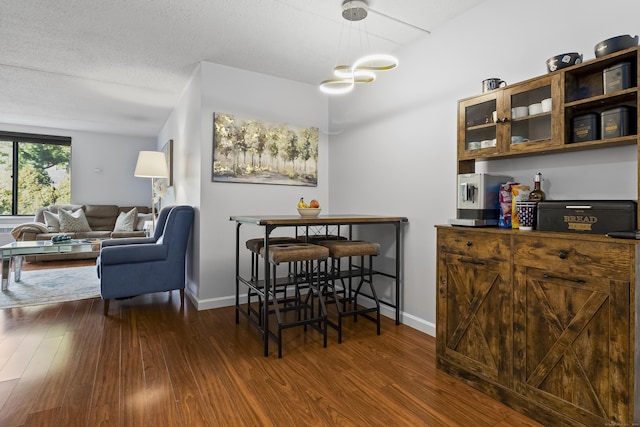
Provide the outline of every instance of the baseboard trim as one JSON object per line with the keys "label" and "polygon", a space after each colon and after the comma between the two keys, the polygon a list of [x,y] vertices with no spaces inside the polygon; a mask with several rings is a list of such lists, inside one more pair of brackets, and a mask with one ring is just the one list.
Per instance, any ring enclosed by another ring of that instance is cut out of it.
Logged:
{"label": "baseboard trim", "polygon": [[[199,300],[195,295],[187,291],[187,295],[192,302],[196,307],[198,311],[226,307],[235,305],[235,296],[228,296],[224,297]],[[405,325],[434,337],[436,332],[436,328],[434,323],[425,320],[409,313],[401,312],[400,315],[400,322]],[[391,319],[395,319],[395,309],[384,305],[381,305],[381,314]],[[246,293],[239,296],[241,304],[246,303]]]}

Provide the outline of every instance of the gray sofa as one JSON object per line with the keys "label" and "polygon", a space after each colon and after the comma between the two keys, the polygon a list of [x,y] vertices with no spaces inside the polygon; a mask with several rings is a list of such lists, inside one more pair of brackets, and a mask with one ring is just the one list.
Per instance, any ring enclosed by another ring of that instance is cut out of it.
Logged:
{"label": "gray sofa", "polygon": [[[105,239],[112,238],[145,237],[145,232],[142,228],[145,220],[151,220],[151,208],[144,206],[136,206],[137,216],[133,231],[120,231],[114,230],[120,212],[129,213],[133,207],[123,207],[115,205],[89,205],[53,205],[38,209],[34,217],[33,221],[18,225],[12,232],[13,237],[18,241],[49,240],[55,236],[65,234],[74,239]],[[51,215],[44,216],[46,211],[57,216],[60,209],[77,214],[78,209],[82,209],[91,231],[72,231],[58,230],[51,221],[46,221],[51,219]],[[96,258],[99,254],[99,250],[92,252],[78,252],[41,256],[34,256],[26,257],[27,262]]]}

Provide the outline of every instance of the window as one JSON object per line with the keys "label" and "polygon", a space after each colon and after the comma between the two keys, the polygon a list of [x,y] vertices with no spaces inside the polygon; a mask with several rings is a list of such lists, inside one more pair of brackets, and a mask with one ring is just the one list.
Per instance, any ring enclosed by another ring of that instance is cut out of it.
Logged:
{"label": "window", "polygon": [[34,215],[38,208],[54,204],[70,204],[70,177],[71,137],[66,137],[4,132],[0,131],[0,215]]}

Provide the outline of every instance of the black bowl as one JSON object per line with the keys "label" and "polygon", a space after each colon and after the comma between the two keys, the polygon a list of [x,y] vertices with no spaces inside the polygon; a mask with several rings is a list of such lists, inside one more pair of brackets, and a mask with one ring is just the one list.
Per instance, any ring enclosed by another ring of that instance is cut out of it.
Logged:
{"label": "black bowl", "polygon": [[575,52],[558,55],[550,58],[546,61],[547,67],[548,72],[552,72],[562,68],[568,67],[582,62],[583,55]]}
{"label": "black bowl", "polygon": [[594,49],[596,58],[599,57],[610,54],[614,52],[627,49],[638,45],[639,36],[632,37],[629,35],[621,35],[603,41],[595,45]]}

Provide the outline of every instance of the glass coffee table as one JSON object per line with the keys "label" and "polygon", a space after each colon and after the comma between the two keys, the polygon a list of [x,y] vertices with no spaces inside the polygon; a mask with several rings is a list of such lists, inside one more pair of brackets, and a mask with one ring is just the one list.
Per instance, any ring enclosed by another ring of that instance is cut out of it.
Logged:
{"label": "glass coffee table", "polygon": [[15,283],[20,281],[21,271],[24,256],[33,255],[45,255],[78,252],[88,252],[99,251],[102,239],[84,239],[80,240],[72,240],[61,243],[54,243],[50,241],[25,241],[13,242],[0,247],[0,251],[2,256],[2,292],[8,289],[11,267],[13,264],[14,278]]}

